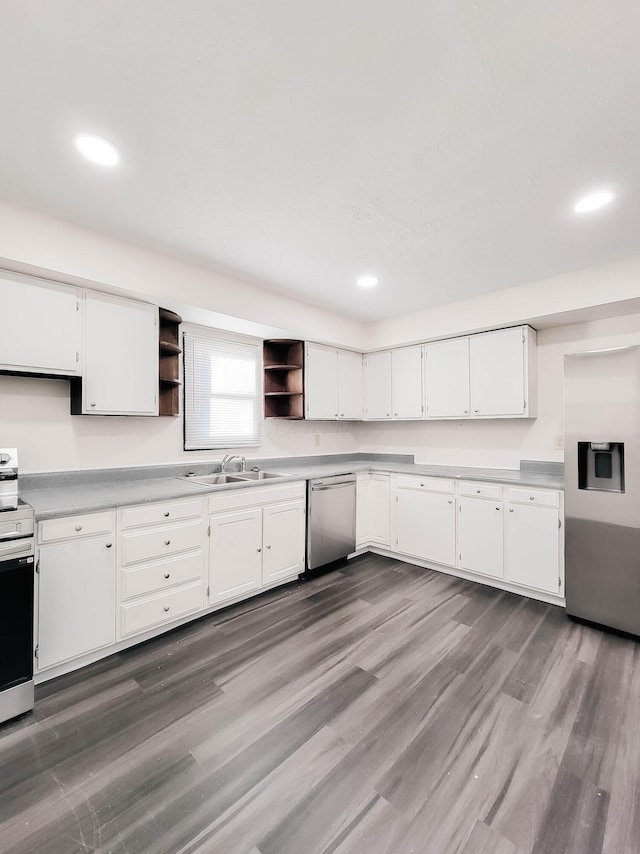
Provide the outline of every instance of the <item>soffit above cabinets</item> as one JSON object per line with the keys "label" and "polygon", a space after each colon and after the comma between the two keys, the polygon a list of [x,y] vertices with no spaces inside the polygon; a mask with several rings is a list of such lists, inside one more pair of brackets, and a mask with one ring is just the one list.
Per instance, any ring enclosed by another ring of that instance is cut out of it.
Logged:
{"label": "soffit above cabinets", "polygon": [[[149,0],[82,3],[72,0],[37,5],[11,0],[3,4],[1,70],[11,83],[0,92],[0,110],[12,129],[0,138],[0,185],[5,199],[147,247],[171,253],[219,271],[233,271],[264,286],[369,321],[454,301],[626,257],[640,249],[640,163],[635,80],[640,79],[640,7],[630,2],[507,4],[347,4],[333,0],[320,4],[217,3],[161,4]],[[70,142],[77,132],[99,133],[117,143],[121,164],[109,172],[81,160]],[[617,203],[588,219],[577,220],[572,207],[577,198],[604,183],[618,193]],[[365,292],[354,284],[363,273],[376,273],[380,285]]]}

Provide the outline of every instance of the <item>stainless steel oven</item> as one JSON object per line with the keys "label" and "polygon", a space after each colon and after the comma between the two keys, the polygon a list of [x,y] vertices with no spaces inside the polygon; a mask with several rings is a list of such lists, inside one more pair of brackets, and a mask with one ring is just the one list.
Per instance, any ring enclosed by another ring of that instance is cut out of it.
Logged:
{"label": "stainless steel oven", "polygon": [[32,709],[34,697],[33,676],[34,558],[34,513],[31,507],[19,499],[17,488],[17,455],[14,449],[0,450],[0,690],[0,723]]}

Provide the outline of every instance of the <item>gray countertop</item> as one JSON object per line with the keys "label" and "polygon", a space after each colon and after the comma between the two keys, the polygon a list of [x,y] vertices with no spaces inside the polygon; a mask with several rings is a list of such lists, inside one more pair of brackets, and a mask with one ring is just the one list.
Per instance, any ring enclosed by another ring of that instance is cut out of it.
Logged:
{"label": "gray countertop", "polygon": [[52,475],[26,475],[20,489],[20,496],[34,508],[37,520],[101,511],[118,507],[240,489],[261,489],[267,486],[350,472],[375,471],[494,482],[542,488],[563,489],[564,480],[561,475],[541,469],[501,469],[413,464],[408,457],[357,454],[350,458],[338,457],[325,459],[299,458],[269,460],[260,466],[266,470],[282,472],[282,478],[275,478],[260,482],[237,483],[213,486],[200,484],[184,479],[178,473],[167,476],[169,467],[159,467],[155,478],[153,469],[146,471],[143,477],[133,469],[128,478],[125,470],[118,470],[117,477],[108,472],[83,472]]}

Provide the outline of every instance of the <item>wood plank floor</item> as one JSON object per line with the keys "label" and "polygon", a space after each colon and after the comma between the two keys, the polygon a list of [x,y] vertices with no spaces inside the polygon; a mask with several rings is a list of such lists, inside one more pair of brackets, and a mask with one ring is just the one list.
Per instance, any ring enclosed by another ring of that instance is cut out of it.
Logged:
{"label": "wood plank floor", "polygon": [[0,850],[6,854],[74,854],[80,852],[183,854],[636,854],[640,851],[640,644],[569,621],[561,609],[369,554],[336,571],[301,585],[292,585],[193,623],[161,638],[38,688],[35,714],[0,727]]}

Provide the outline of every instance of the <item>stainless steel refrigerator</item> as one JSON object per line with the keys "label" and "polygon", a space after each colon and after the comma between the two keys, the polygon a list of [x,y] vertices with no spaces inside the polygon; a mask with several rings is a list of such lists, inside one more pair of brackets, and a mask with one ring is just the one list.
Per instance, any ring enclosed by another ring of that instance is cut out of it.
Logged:
{"label": "stainless steel refrigerator", "polygon": [[564,390],[565,406],[565,573],[566,611],[570,615],[640,636],[640,347],[633,346],[565,356]]}

